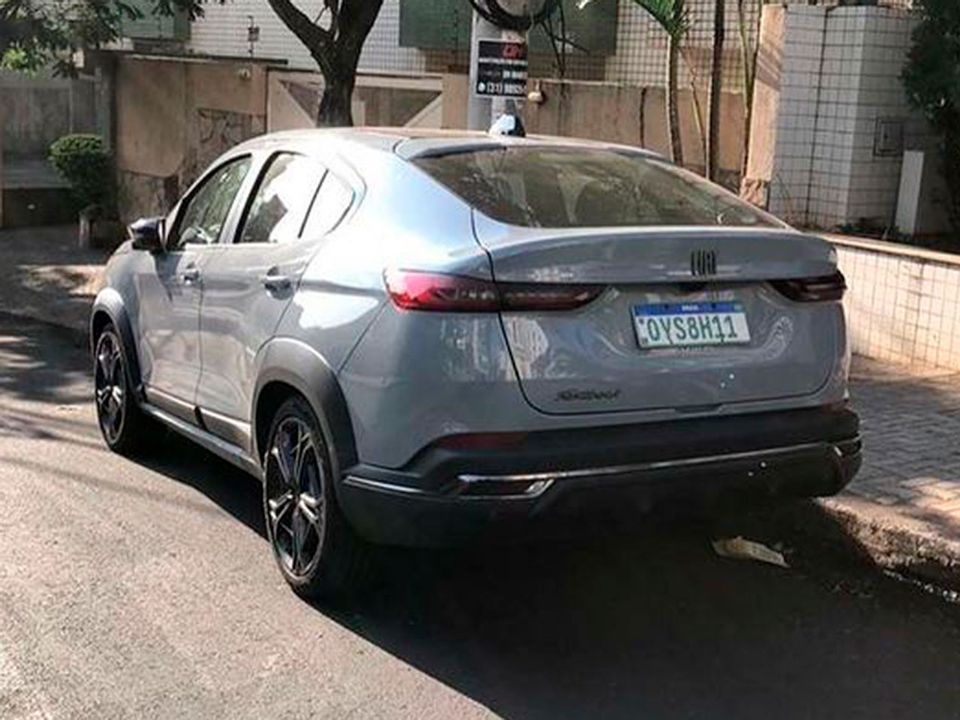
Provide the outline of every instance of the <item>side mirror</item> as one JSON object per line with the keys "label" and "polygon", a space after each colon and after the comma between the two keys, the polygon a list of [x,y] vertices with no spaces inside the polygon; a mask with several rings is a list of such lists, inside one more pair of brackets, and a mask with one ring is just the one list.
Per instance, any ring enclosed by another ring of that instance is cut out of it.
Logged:
{"label": "side mirror", "polygon": [[164,250],[163,238],[164,222],[163,216],[153,218],[142,218],[128,226],[128,232],[134,249],[158,252]]}

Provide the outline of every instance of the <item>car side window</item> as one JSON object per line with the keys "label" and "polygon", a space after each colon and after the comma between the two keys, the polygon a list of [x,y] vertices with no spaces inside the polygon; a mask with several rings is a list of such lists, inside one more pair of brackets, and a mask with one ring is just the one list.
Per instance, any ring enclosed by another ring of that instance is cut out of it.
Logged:
{"label": "car side window", "polygon": [[318,238],[333,230],[341,221],[353,202],[354,194],[352,187],[332,172],[327,172],[310,208],[302,233],[302,237]]}
{"label": "car side window", "polygon": [[193,194],[188,200],[178,224],[175,247],[180,248],[188,244],[215,244],[219,238],[235,198],[251,165],[251,157],[242,157],[229,162],[214,172]]}
{"label": "car side window", "polygon": [[289,153],[279,153],[271,159],[258,184],[244,220],[238,243],[275,243],[298,238],[305,218],[325,172],[323,166],[311,158]]}

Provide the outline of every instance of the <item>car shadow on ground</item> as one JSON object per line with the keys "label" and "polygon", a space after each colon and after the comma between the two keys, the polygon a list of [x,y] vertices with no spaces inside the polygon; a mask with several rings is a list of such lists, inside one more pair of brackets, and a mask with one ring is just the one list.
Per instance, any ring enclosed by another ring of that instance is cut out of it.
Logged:
{"label": "car shadow on ground", "polygon": [[[568,529],[567,538],[442,551],[384,548],[375,551],[374,578],[364,594],[346,609],[310,603],[316,611],[505,718],[603,717],[608,718],[769,718],[773,709],[783,718],[836,717],[852,718],[953,717],[943,709],[960,707],[960,690],[953,671],[960,661],[960,612],[858,564],[840,568],[815,554],[787,554],[795,567],[790,570],[715,557],[709,541],[718,534],[757,529],[734,515],[638,516],[634,529],[601,521]],[[143,459],[146,466],[196,489],[264,538],[259,486],[239,471],[172,434],[164,440],[164,451]]]}
{"label": "car shadow on ground", "polygon": [[444,553],[390,551],[381,566],[381,583],[359,608],[334,617],[356,633],[508,718],[605,717],[704,718],[769,718],[775,707],[777,717],[900,717],[917,693],[928,693],[932,717],[945,716],[936,704],[949,697],[948,707],[960,707],[960,692],[941,664],[948,659],[910,646],[917,641],[909,627],[911,616],[935,610],[932,598],[919,598],[879,578],[848,572],[817,575],[715,558],[710,549],[711,525],[687,520],[664,524],[648,532],[598,533],[573,541]]}

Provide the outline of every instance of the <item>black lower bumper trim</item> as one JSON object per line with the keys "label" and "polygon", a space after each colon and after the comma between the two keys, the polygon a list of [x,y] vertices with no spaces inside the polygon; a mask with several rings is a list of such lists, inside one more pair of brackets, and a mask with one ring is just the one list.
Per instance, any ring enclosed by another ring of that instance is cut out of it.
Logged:
{"label": "black lower bumper trim", "polygon": [[[808,497],[836,494],[853,478],[861,463],[857,416],[848,410],[825,409],[712,420],[710,424],[686,421],[631,427],[632,433],[616,427],[612,437],[590,429],[566,438],[561,448],[555,436],[536,438],[522,449],[508,452],[455,451],[434,447],[420,454],[408,467],[398,471],[361,465],[351,468],[338,489],[343,511],[361,534],[374,541],[410,545],[444,545],[524,529],[539,517],[587,512],[608,504],[647,508],[661,501],[711,501],[737,493],[755,497]],[[599,463],[592,446],[600,439],[607,450]],[[780,430],[775,436],[768,432],[771,425]]]}

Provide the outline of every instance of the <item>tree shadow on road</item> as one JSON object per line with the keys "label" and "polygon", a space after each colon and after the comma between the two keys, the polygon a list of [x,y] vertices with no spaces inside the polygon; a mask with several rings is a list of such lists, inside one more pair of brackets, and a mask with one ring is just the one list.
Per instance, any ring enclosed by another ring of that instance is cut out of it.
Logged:
{"label": "tree shadow on road", "polygon": [[88,403],[92,396],[92,385],[88,355],[83,348],[78,347],[73,336],[62,330],[0,312],[0,397],[6,399],[44,402],[58,405]]}
{"label": "tree shadow on road", "polygon": [[0,310],[15,313],[21,316],[40,318],[71,327],[85,328],[97,286],[97,279],[107,256],[104,251],[77,248],[77,230],[74,225],[0,230]]}

